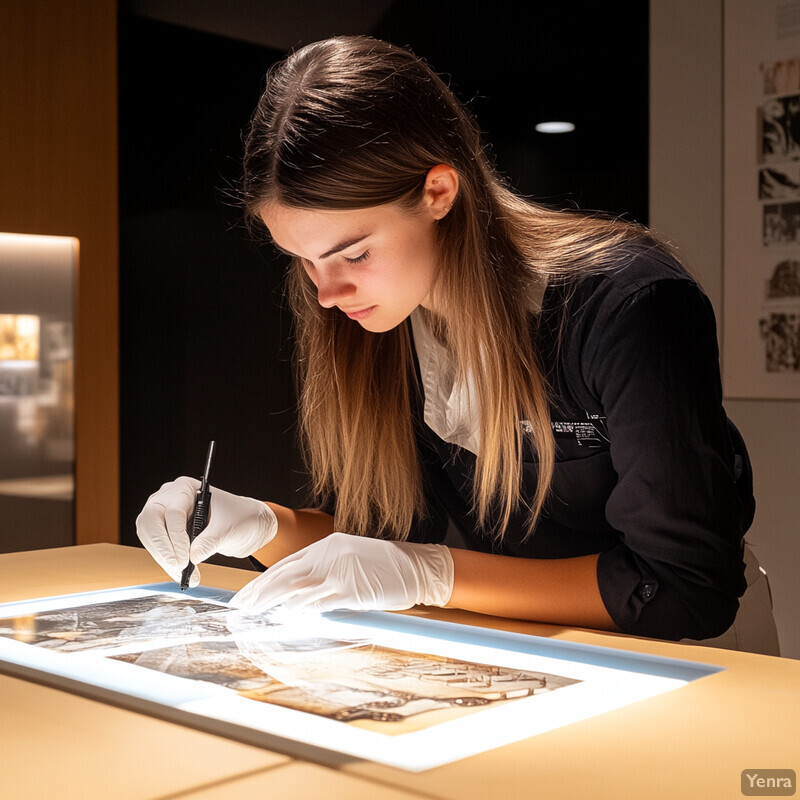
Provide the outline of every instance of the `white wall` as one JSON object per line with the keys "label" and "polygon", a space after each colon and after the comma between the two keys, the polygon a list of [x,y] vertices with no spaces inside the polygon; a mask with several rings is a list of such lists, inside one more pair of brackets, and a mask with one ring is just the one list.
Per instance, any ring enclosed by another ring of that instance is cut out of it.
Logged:
{"label": "white wall", "polygon": [[[723,309],[723,202],[735,202],[735,198],[723,198],[723,26],[724,0],[650,0],[651,22],[650,225],[680,247],[708,293],[721,320]],[[756,519],[748,537],[771,582],[782,655],[800,659],[800,468],[800,401],[749,401],[726,399],[726,410],[746,439],[753,463],[757,506]],[[765,13],[769,13],[770,4],[765,3]]]}

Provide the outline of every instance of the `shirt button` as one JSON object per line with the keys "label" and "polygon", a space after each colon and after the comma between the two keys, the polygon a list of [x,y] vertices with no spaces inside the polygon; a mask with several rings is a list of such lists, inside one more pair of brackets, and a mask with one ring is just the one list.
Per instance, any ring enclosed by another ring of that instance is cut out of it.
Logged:
{"label": "shirt button", "polygon": [[656,594],[658,587],[657,582],[650,581],[646,581],[639,584],[638,591],[640,599],[644,602],[648,602]]}

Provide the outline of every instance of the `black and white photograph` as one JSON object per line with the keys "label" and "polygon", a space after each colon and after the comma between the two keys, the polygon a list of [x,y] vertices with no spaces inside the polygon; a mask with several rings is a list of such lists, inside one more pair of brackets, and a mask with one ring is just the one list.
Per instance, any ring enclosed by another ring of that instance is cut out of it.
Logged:
{"label": "black and white photograph", "polygon": [[768,204],[763,207],[763,245],[767,247],[800,241],[800,201],[791,203],[784,203]]}
{"label": "black and white photograph", "polygon": [[762,167],[759,171],[759,199],[766,200],[775,200],[800,198],[800,162],[775,163],[767,167]]}
{"label": "black and white photograph", "polygon": [[166,594],[156,594],[111,602],[104,602],[0,619],[0,636],[9,638],[46,649],[67,653],[110,649],[134,643],[144,644],[155,640],[217,638],[231,635],[225,622],[229,612],[226,607],[205,602],[192,598]]}
{"label": "black and white photograph", "polygon": [[792,259],[788,259],[778,262],[767,282],[766,291],[766,299],[773,300],[791,298],[800,298],[800,260]]}
{"label": "black and white photograph", "polygon": [[760,320],[760,332],[765,344],[765,363],[766,371],[770,373],[800,373],[800,313],[787,313],[779,312],[770,314]]}
{"label": "black and white photograph", "polygon": [[800,95],[793,95],[788,97],[774,98],[767,101],[758,107],[758,131],[759,135],[758,150],[760,161],[768,162],[800,158]]}

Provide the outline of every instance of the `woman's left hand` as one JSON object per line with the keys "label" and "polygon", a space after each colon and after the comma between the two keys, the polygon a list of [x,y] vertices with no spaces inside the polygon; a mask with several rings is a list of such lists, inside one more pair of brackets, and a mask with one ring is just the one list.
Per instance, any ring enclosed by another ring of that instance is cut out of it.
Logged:
{"label": "woman's left hand", "polygon": [[452,595],[454,576],[453,560],[448,547],[436,544],[422,544],[376,539],[340,533],[333,533],[277,563],[248,584],[231,599],[230,604],[251,611],[262,611],[278,606],[288,611],[311,610],[322,612],[338,609],[365,610],[397,610],[410,608],[417,604],[445,606]]}

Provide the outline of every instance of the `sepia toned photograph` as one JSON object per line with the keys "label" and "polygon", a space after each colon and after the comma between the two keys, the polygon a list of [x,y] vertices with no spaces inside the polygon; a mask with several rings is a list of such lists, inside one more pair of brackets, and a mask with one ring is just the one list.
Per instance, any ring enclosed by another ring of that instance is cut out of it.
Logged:
{"label": "sepia toned photograph", "polygon": [[[447,709],[467,712],[500,702],[547,693],[580,681],[552,674],[513,669],[372,645],[348,646],[345,642],[321,641],[315,650],[298,648],[294,643],[264,647],[257,642],[195,642],[138,653],[112,656],[118,660],[188,679],[209,681],[235,690],[243,697],[329,718],[341,722],[364,720],[387,723],[401,723],[413,716]],[[433,715],[430,725],[440,721]]]}
{"label": "sepia toned photograph", "polygon": [[767,63],[760,64],[760,69],[762,80],[762,91],[764,95],[794,94],[800,91],[800,58],[789,58]]}

